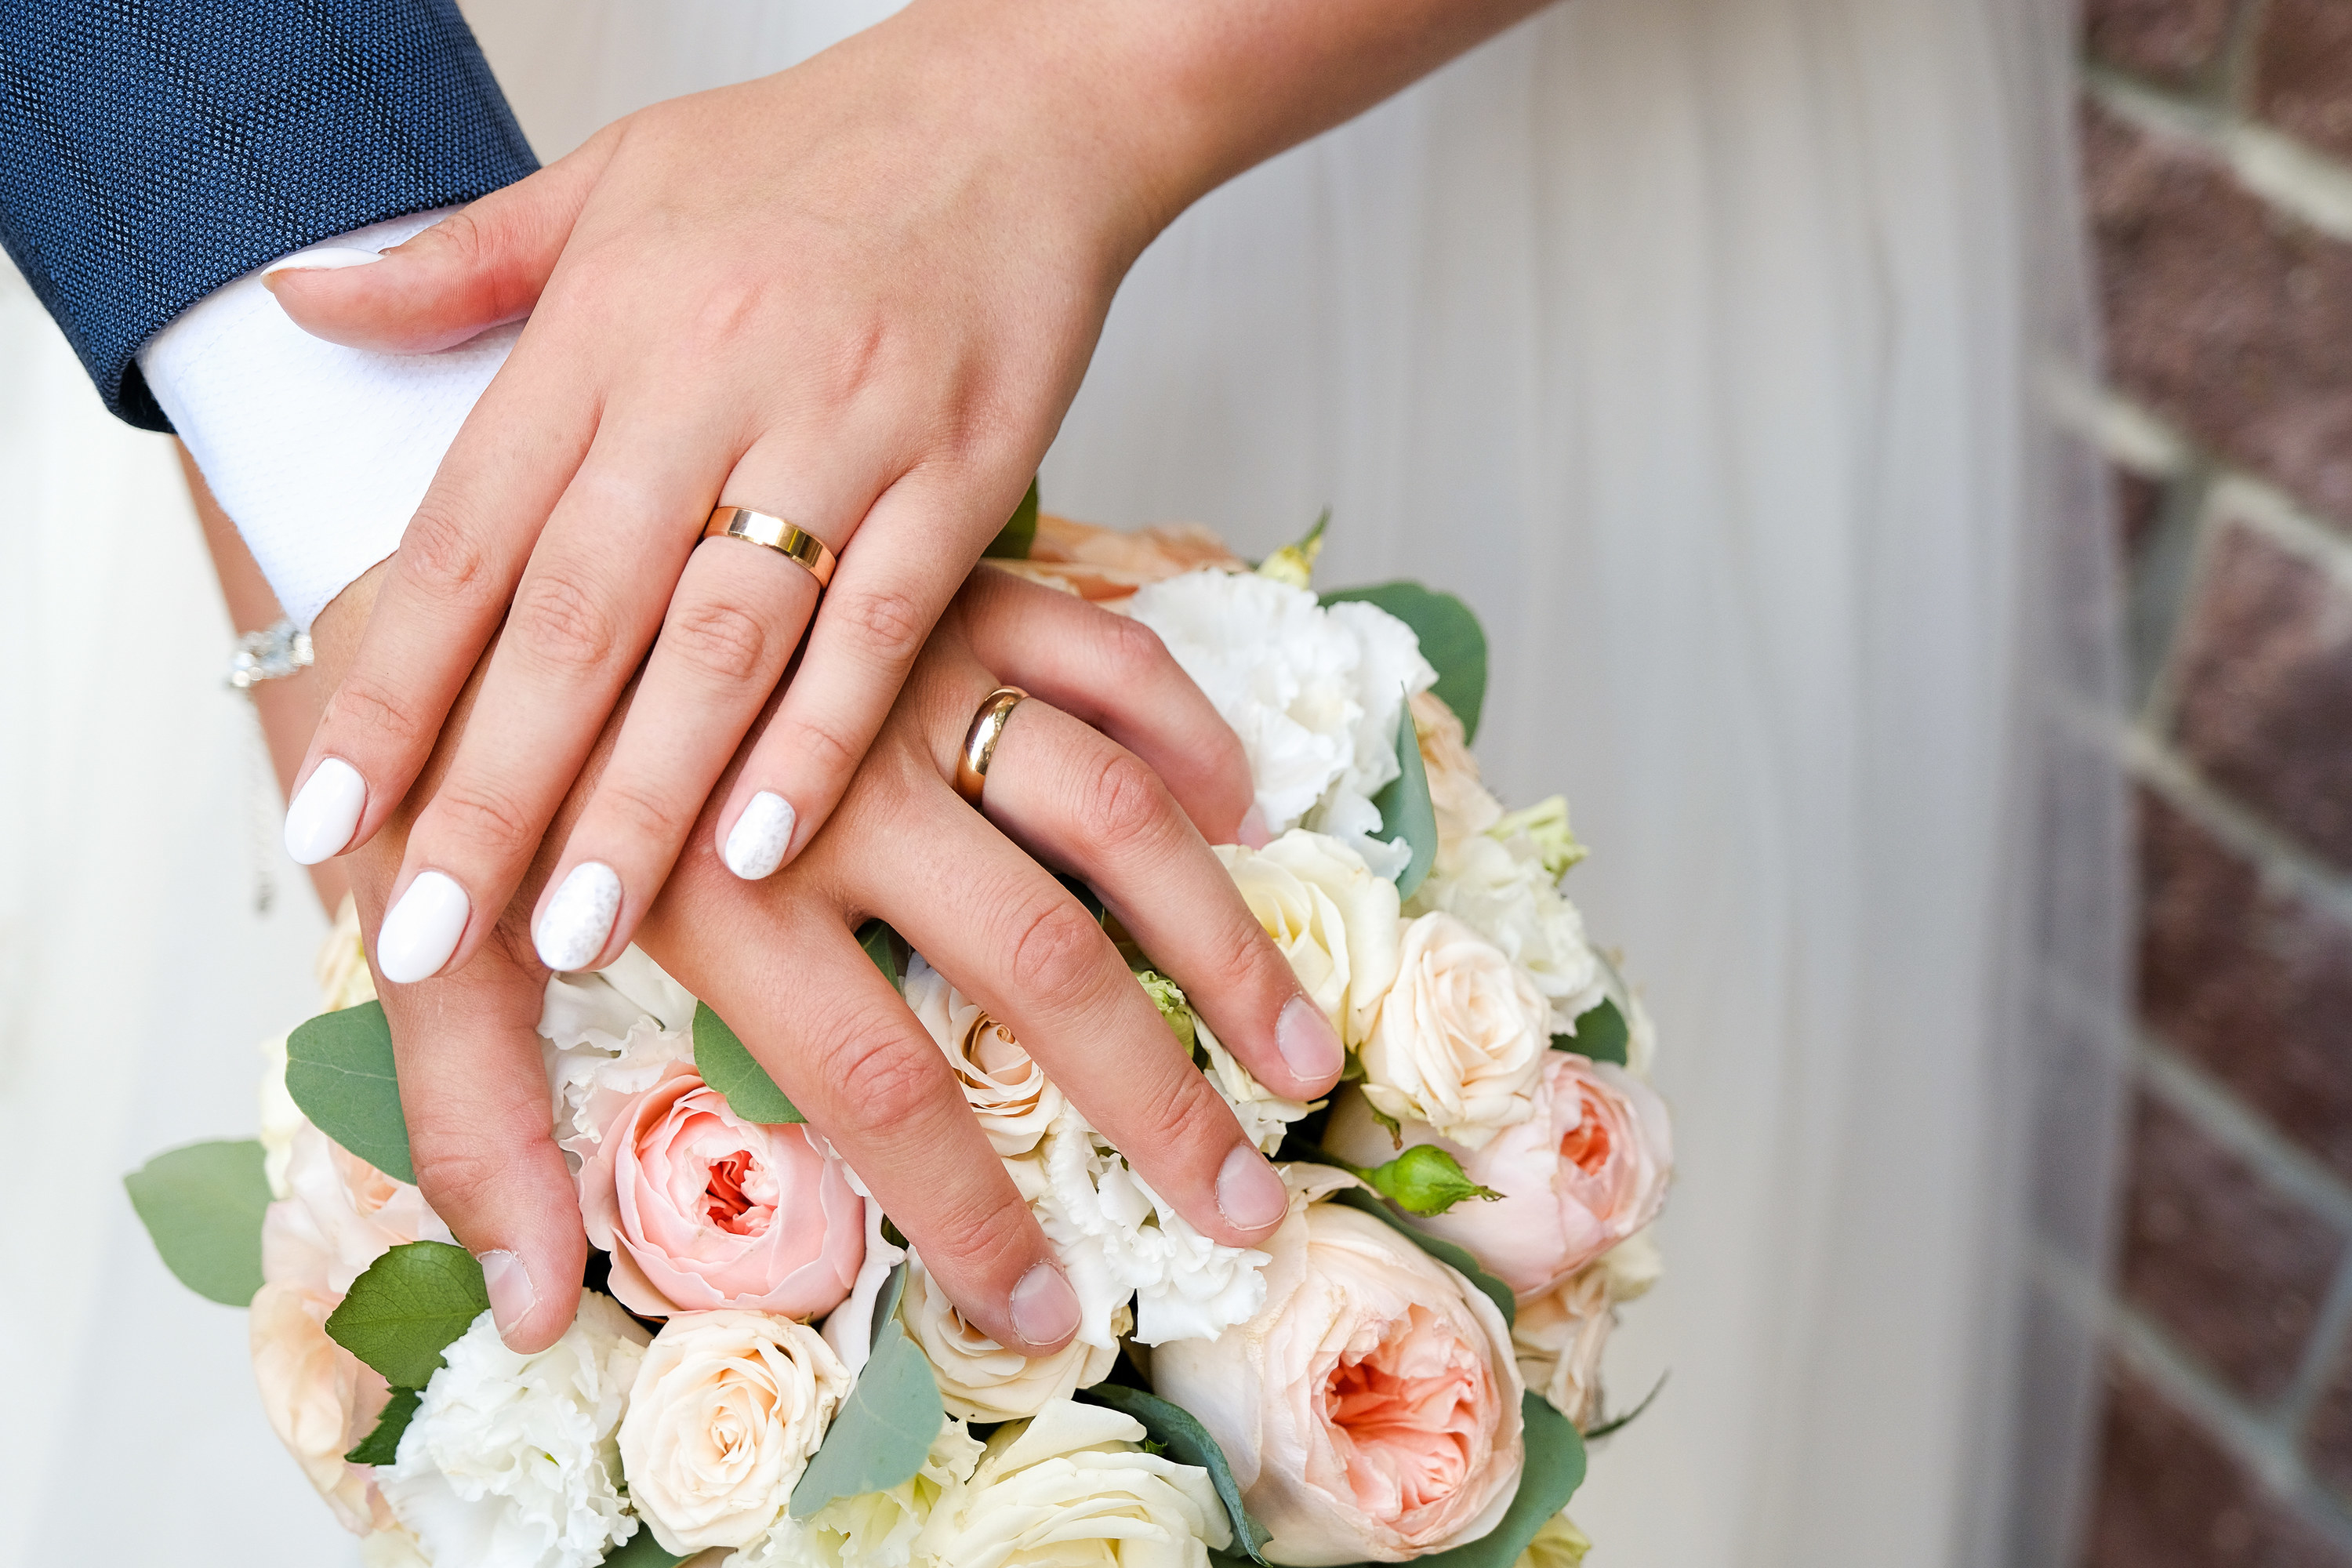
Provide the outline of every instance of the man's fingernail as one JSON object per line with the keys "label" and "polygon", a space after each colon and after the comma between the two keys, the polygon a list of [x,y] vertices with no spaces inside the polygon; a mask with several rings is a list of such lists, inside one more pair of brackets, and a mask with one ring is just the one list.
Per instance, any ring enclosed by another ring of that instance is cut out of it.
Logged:
{"label": "man's fingernail", "polygon": [[1079,1325],[1080,1306],[1075,1291],[1058,1266],[1047,1261],[1033,1266],[1018,1284],[1010,1298],[1010,1312],[1016,1334],[1032,1347],[1055,1346],[1076,1332]]}
{"label": "man's fingernail", "polygon": [[285,820],[284,839],[289,855],[299,865],[316,865],[337,855],[348,846],[362,813],[366,796],[365,782],[356,769],[343,760],[331,756],[321,761],[289,804]]}
{"label": "man's fingernail", "polygon": [[1264,847],[1272,838],[1261,808],[1254,802],[1242,819],[1236,830],[1237,843],[1253,849]]}
{"label": "man's fingernail", "polygon": [[776,870],[789,847],[797,816],[791,803],[773,792],[762,791],[753,795],[730,831],[722,847],[722,858],[730,871],[742,879],[754,880],[763,879]]}
{"label": "man's fingernail", "polygon": [[1236,1145],[1223,1163],[1216,1184],[1216,1197],[1220,1210],[1230,1224],[1242,1230],[1260,1230],[1279,1221],[1288,1210],[1288,1193],[1280,1176],[1256,1149],[1246,1144]]}
{"label": "man's fingernail", "polygon": [[495,1325],[502,1337],[511,1334],[536,1306],[536,1294],[526,1265],[514,1251],[493,1250],[478,1255]]}
{"label": "man's fingernail", "polygon": [[446,963],[466,927],[470,907],[467,893],[456,880],[439,871],[420,872],[386,915],[378,936],[376,961],[385,981],[407,984],[431,977]]}
{"label": "man's fingernail", "polygon": [[615,870],[602,862],[588,861],[574,867],[550,900],[533,937],[541,960],[551,970],[564,973],[583,968],[601,952],[611,935],[622,900],[622,885]]}
{"label": "man's fingernail", "polygon": [[271,265],[262,275],[262,284],[274,294],[281,274],[293,271],[340,269],[370,264],[383,259],[382,253],[347,247],[321,247],[290,255]]}
{"label": "man's fingernail", "polygon": [[1343,1068],[1345,1058],[1341,1041],[1322,1011],[1305,996],[1294,996],[1278,1015],[1276,1043],[1285,1063],[1298,1079],[1319,1082],[1333,1078]]}

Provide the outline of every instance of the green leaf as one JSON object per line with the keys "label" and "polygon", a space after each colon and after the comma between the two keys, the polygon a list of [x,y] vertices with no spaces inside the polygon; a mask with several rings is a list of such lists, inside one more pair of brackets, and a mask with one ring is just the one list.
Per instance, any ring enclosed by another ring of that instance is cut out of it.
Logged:
{"label": "green leaf", "polygon": [[1027,560],[1034,543],[1040,506],[1040,494],[1037,481],[1034,479],[1024,496],[1010,519],[982,552],[983,558]]}
{"label": "green leaf", "polygon": [[1430,871],[1439,844],[1433,807],[1409,703],[1402,706],[1395,751],[1401,773],[1374,796],[1372,804],[1381,816],[1381,837],[1392,839],[1402,836],[1412,852],[1410,862],[1395,880],[1400,900],[1411,898]]}
{"label": "green leaf", "polygon": [[1235,1541],[1255,1563],[1265,1563],[1261,1549],[1270,1534],[1248,1511],[1222,1447],[1194,1415],[1176,1404],[1150,1393],[1108,1383],[1081,1391],[1082,1396],[1131,1416],[1144,1426],[1150,1438],[1165,1446],[1166,1452],[1177,1461],[1206,1470],[1225,1509]]}
{"label": "green leaf", "polygon": [[1586,1475],[1585,1447],[1572,1423],[1532,1391],[1523,1394],[1522,1411],[1527,1459],[1517,1492],[1499,1524],[1481,1540],[1415,1560],[1425,1568],[1511,1568],[1543,1525],[1566,1507]]}
{"label": "green leaf", "polygon": [[1328,1201],[1341,1203],[1379,1218],[1418,1245],[1426,1253],[1459,1271],[1495,1303],[1507,1327],[1516,1321],[1516,1303],[1511,1289],[1485,1270],[1465,1248],[1416,1229],[1396,1215],[1371,1192],[1351,1186],[1330,1194]]}
{"label": "green leaf", "polygon": [[856,938],[861,947],[891,985],[904,994],[904,964],[899,950],[899,939],[892,928],[878,919],[868,921],[858,928]]}
{"label": "green leaf", "polygon": [[381,1003],[372,1001],[354,1007],[321,1015],[297,1027],[289,1037],[286,1085],[292,1098],[309,1119],[338,1144],[398,1181],[415,1183],[399,1093],[391,1034]]}
{"label": "green leaf", "polygon": [[746,1121],[768,1124],[803,1123],[805,1120],[731,1029],[707,1004],[698,1003],[693,1023],[695,1066],[707,1085],[720,1091],[737,1115]]}
{"label": "green leaf", "polygon": [[129,1196],[165,1265],[182,1283],[210,1300],[238,1307],[247,1306],[262,1284],[261,1224],[271,1196],[264,1169],[265,1153],[259,1142],[205,1142],[161,1153],[123,1179]]}
{"label": "green leaf", "polygon": [[1475,739],[1487,677],[1487,644],[1475,614],[1461,598],[1405,580],[1329,593],[1320,599],[1324,605],[1348,601],[1370,603],[1407,623],[1418,637],[1422,654],[1438,674],[1434,692],[1463,722],[1466,739]]}
{"label": "green leaf", "polygon": [[795,1518],[805,1518],[837,1498],[888,1489],[918,1474],[947,1417],[935,1378],[923,1352],[894,1318],[884,1325],[854,1388],[790,1496],[789,1512]]}
{"label": "green leaf", "polygon": [[625,1542],[615,1548],[603,1559],[602,1568],[669,1568],[687,1560],[682,1556],[668,1552],[660,1546],[650,1527],[640,1518],[637,1529]]}
{"label": "green leaf", "polygon": [[877,1296],[870,1322],[869,1351],[879,1342],[884,1328],[896,1321],[908,1279],[908,1265],[903,1260],[891,1269]]}
{"label": "green leaf", "polygon": [[481,1268],[464,1248],[438,1242],[417,1242],[394,1247],[377,1258],[356,1280],[325,1324],[329,1335],[397,1387],[423,1389],[441,1363],[442,1351],[462,1335],[489,1305]]}
{"label": "green leaf", "polygon": [[375,1426],[364,1439],[343,1456],[347,1463],[381,1467],[395,1461],[399,1440],[415,1415],[421,1400],[421,1389],[395,1387]]}
{"label": "green leaf", "polygon": [[1574,1020],[1574,1032],[1551,1036],[1551,1048],[1580,1054],[1596,1062],[1607,1062],[1621,1066],[1627,1066],[1630,1029],[1624,1016],[1612,999],[1606,998]]}
{"label": "green leaf", "polygon": [[1587,1442],[1604,1437],[1622,1429],[1644,1413],[1654,1403],[1666,1383],[1670,1373],[1663,1372],[1650,1392],[1631,1410],[1614,1417],[1603,1419],[1584,1436]]}

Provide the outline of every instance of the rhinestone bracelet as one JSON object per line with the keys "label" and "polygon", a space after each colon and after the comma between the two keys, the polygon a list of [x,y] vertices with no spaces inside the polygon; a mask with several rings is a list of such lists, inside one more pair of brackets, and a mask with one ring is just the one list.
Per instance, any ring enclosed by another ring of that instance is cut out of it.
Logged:
{"label": "rhinestone bracelet", "polygon": [[226,683],[236,690],[247,691],[263,681],[289,677],[313,664],[313,653],[310,634],[296,627],[290,619],[281,618],[269,627],[243,634],[237,638],[229,664]]}

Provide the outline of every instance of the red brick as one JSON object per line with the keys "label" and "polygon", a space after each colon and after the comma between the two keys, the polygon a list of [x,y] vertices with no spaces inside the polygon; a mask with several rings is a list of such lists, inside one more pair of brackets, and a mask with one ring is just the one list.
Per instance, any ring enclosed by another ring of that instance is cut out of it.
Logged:
{"label": "red brick", "polygon": [[2100,1469],[2086,1559],[2089,1568],[2352,1568],[2352,1556],[2307,1522],[2189,1416],[2136,1377],[2119,1371],[2111,1373],[2103,1431]]}
{"label": "red brick", "polygon": [[2347,1047],[2347,1019],[2352,1019],[2352,932],[2326,911],[2298,898],[2264,888],[2255,869],[2192,822],[2153,796],[2141,802],[2143,899],[2139,1007],[2149,1029],[2191,1057],[2315,1156],[2352,1178],[2352,1049]]}
{"label": "red brick", "polygon": [[2084,140],[2086,181],[2114,380],[2166,418],[2234,462],[2267,476],[2335,520],[2352,522],[2352,247],[2282,216],[2239,185],[2226,169],[2186,143],[2155,139],[2095,108],[2087,111]]}
{"label": "red brick", "polygon": [[2341,157],[2352,157],[2352,6],[2336,0],[2269,0],[2256,57],[2255,98],[2259,114],[2308,143]]}
{"label": "red brick", "polygon": [[2264,1184],[2252,1169],[2175,1110],[2144,1098],[2136,1115],[2126,1201],[2122,1272],[2124,1294],[2232,1385],[2253,1400],[2268,1402],[2284,1392],[2298,1365],[2322,1299],[2343,1250],[2344,1238],[2329,1223]]}
{"label": "red brick", "polygon": [[2315,1475],[2339,1494],[2352,1500],[2352,1350],[2342,1356],[2327,1388],[2315,1406],[2305,1434],[2305,1457]]}
{"label": "red brick", "polygon": [[2167,85],[2184,85],[2206,72],[2219,59],[2234,8],[2233,0],[2085,0],[2083,18],[2085,44],[2093,56]]}
{"label": "red brick", "polygon": [[2288,834],[2340,866],[2352,867],[2352,597],[2322,568],[2242,526],[2231,526],[2217,538],[2182,631],[2178,659],[2177,742],[2208,778]]}

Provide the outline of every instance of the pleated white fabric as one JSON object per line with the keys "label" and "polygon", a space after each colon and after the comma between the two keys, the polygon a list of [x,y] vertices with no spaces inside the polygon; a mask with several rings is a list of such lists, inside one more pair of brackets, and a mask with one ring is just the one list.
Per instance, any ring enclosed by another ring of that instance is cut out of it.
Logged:
{"label": "pleated white fabric", "polygon": [[[1622,948],[1658,1018],[1683,1172],[1663,1230],[1668,1280],[1632,1311],[1609,1363],[1618,1404],[1673,1374],[1654,1409],[1600,1450],[1575,1513],[1616,1568],[2059,1563],[2084,1444],[2084,1342],[2063,1318],[2028,1309],[2036,1246],[2095,1264],[2102,1247],[2112,1073],[2054,1023],[2053,997],[2096,1029],[2118,998],[2126,890],[2116,780],[2064,727],[2105,700],[2109,676],[2095,479],[2034,417],[2032,388],[2082,347],[2064,100],[2065,18],[2032,0],[1583,0],[1547,13],[1367,117],[1240,180],[1179,220],[1129,279],[1042,481],[1054,510],[1110,522],[1202,520],[1260,552],[1334,508],[1326,583],[1412,575],[1464,594],[1488,626],[1494,672],[1478,751],[1507,799],[1567,790],[1593,857],[1570,880],[1595,933]],[[646,100],[782,67],[887,10],[869,0],[475,0],[467,13],[543,155]],[[227,1500],[247,1523],[216,1548],[136,1509],[129,1529],[183,1561],[273,1562],[317,1521],[277,1509],[292,1471],[257,1449]],[[103,898],[184,932],[191,956],[225,943],[181,912],[218,887],[139,879],[161,860],[114,862]],[[59,1468],[13,1513],[54,1550],[100,1481]],[[104,1304],[92,1335],[119,1335],[186,1308],[135,1295]],[[135,813],[129,788],[83,766],[93,796]],[[68,1434],[101,1430],[63,1382]],[[8,910],[38,907],[13,860]]]}

